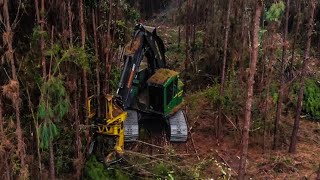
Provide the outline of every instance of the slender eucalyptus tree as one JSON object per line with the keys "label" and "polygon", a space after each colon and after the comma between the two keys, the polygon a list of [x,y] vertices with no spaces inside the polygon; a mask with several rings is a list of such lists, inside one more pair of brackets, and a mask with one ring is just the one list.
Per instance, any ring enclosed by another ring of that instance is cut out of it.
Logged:
{"label": "slender eucalyptus tree", "polygon": [[262,10],[263,1],[258,0],[256,3],[255,13],[254,16],[253,33],[252,44],[251,57],[251,61],[249,69],[249,75],[247,87],[247,93],[244,118],[242,137],[241,153],[239,166],[238,173],[238,179],[241,180],[245,180],[246,165],[248,150],[249,137],[249,133],[251,118],[251,114],[253,98],[253,88],[254,82],[255,84],[254,78],[256,71],[256,66],[258,57],[259,45],[259,37],[260,21]]}
{"label": "slender eucalyptus tree", "polygon": [[302,66],[300,78],[300,86],[298,96],[296,112],[291,138],[289,150],[289,153],[296,153],[297,145],[297,137],[299,129],[300,123],[300,118],[304,94],[305,84],[305,78],[307,74],[307,69],[310,57],[310,53],[312,36],[314,32],[314,19],[317,1],[318,0],[310,0],[310,4],[311,8],[310,11],[310,15],[308,23],[308,27],[307,38],[306,47],[305,47],[303,64]]}

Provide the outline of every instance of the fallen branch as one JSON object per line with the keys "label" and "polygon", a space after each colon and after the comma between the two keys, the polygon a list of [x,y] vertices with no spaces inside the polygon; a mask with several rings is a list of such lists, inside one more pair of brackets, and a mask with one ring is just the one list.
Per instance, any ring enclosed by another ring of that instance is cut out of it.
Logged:
{"label": "fallen branch", "polygon": [[[200,160],[200,157],[199,156],[196,148],[195,145],[192,135],[191,131],[192,127],[191,127],[189,128],[188,129],[188,134],[189,132],[191,140],[193,147],[193,148],[197,156],[198,160]],[[190,127],[189,126],[187,114],[187,110],[188,110],[186,107],[186,112],[185,116],[187,117],[186,124],[187,122],[187,127]]]}
{"label": "fallen branch", "polygon": [[238,130],[238,128],[236,126],[227,115],[223,113],[223,114],[226,118],[232,125],[234,128]]}
{"label": "fallen branch", "polygon": [[238,173],[234,170],[233,169],[227,162],[218,152],[217,150],[216,152],[218,156],[224,163],[224,164],[234,172],[237,177],[238,175]]}
{"label": "fallen branch", "polygon": [[149,143],[142,141],[138,140],[134,140],[134,142],[136,142],[148,145],[154,147],[161,149],[165,149],[166,148],[162,147]]}
{"label": "fallen branch", "polygon": [[183,172],[182,167],[177,164],[170,161],[164,159],[158,158],[154,156],[140,153],[131,151],[126,151],[124,152],[132,155],[134,155],[145,158],[149,158],[162,162],[164,162],[171,165],[175,167],[181,171]]}

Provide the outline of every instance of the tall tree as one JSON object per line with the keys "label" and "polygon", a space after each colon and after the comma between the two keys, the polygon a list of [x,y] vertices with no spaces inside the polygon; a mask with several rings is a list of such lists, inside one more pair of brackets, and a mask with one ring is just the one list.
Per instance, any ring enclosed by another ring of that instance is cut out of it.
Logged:
{"label": "tall tree", "polygon": [[249,69],[249,76],[247,86],[247,97],[246,101],[244,119],[242,137],[241,155],[240,160],[238,172],[238,179],[240,180],[245,180],[246,164],[248,151],[249,133],[251,117],[252,104],[253,98],[253,92],[254,78],[256,71],[256,66],[258,57],[259,45],[259,33],[260,27],[259,25],[261,16],[262,8],[262,1],[258,0],[256,3],[253,28],[252,48],[251,57],[251,61]]}
{"label": "tall tree", "polygon": [[296,24],[294,33],[294,37],[292,45],[291,54],[290,72],[291,77],[292,76],[293,70],[294,61],[295,57],[295,50],[296,46],[299,33],[300,29],[301,21],[302,17],[301,19],[301,0],[297,0],[296,2],[298,11],[295,18],[296,18]]}
{"label": "tall tree", "polygon": [[101,110],[100,95],[101,91],[100,82],[100,63],[99,59],[98,42],[97,32],[96,21],[96,12],[93,7],[92,10],[92,21],[93,25],[94,43],[95,54],[96,66],[96,70],[97,92],[97,101],[98,113],[98,117],[102,116],[101,115]]}
{"label": "tall tree", "polygon": [[[85,28],[84,16],[85,14],[84,9],[83,0],[79,0],[79,13],[80,19],[81,39],[81,46],[82,50],[85,50],[85,43],[86,39]],[[76,115],[75,113],[75,117],[76,123],[75,121],[76,135],[77,157],[81,165],[83,161],[83,157],[81,149],[82,148],[82,144],[80,134],[80,122],[77,114]],[[88,105],[87,103],[88,99],[88,86],[87,73],[85,68],[83,67],[82,73],[84,89],[84,94],[85,114],[85,124],[88,124],[88,113],[87,115]],[[75,100],[74,103],[76,109],[77,109],[78,108],[78,104],[76,95],[75,95],[74,100]],[[81,173],[79,168],[77,168],[77,178],[79,178]],[[86,130],[86,138],[88,141],[89,135],[89,134]],[[77,94],[77,91],[74,93]],[[77,112],[77,110],[76,110],[76,114]]]}
{"label": "tall tree", "polygon": [[110,59],[111,53],[111,43],[112,45],[111,36],[111,25],[113,9],[112,8],[113,4],[113,0],[110,0],[109,3],[108,21],[107,26],[106,43],[106,50],[105,52],[106,56],[105,60],[106,66],[106,77],[105,82],[106,80],[105,87],[105,94],[109,93],[110,89],[109,88],[110,84],[109,83],[110,80],[111,64],[112,63]]}
{"label": "tall tree", "polygon": [[230,22],[230,18],[231,8],[233,0],[229,0],[228,3],[227,10],[227,14],[225,22],[225,31],[224,44],[223,57],[223,61],[221,73],[221,79],[219,91],[220,102],[218,116],[218,121],[216,125],[216,136],[219,137],[220,137],[222,125],[221,126],[222,112],[222,108],[224,92],[225,77],[226,65],[227,60],[228,42],[229,36]]}
{"label": "tall tree", "polygon": [[[17,151],[20,158],[20,163],[21,167],[20,174],[21,177],[26,178],[28,174],[28,170],[25,161],[25,156],[26,156],[24,143],[23,132],[21,127],[20,110],[21,105],[20,90],[20,85],[18,80],[16,68],[15,64],[14,51],[12,43],[13,43],[13,34],[10,20],[8,0],[4,0],[3,3],[3,14],[4,20],[5,32],[3,36],[4,45],[7,45],[8,49],[6,53],[6,57],[11,66],[12,79],[6,87],[9,87],[10,90],[6,92],[5,87],[4,88],[3,93],[8,96],[11,100],[13,104],[15,112],[16,120],[16,131],[17,139],[18,151]],[[13,22],[14,25],[17,22]]]}
{"label": "tall tree", "polygon": [[276,149],[278,145],[279,137],[279,124],[281,117],[282,107],[282,103],[284,91],[285,77],[284,71],[285,67],[286,57],[288,42],[287,44],[288,27],[289,21],[290,1],[291,0],[287,0],[286,5],[286,11],[285,20],[284,33],[282,45],[283,49],[282,48],[282,53],[280,69],[280,87],[278,93],[277,108],[275,121],[274,134],[273,149]]}
{"label": "tall tree", "polygon": [[[186,40],[186,47],[185,51],[186,57],[184,64],[185,68],[185,70],[187,70],[190,62],[190,56],[189,58],[190,54],[189,55],[190,47],[190,33],[191,29],[190,24],[190,17],[191,17],[190,13],[187,13],[185,17],[185,23],[186,29],[185,27],[186,38],[185,36]],[[187,3],[186,12],[191,12],[192,0],[187,0]]]}
{"label": "tall tree", "polygon": [[68,21],[69,33],[69,37],[70,45],[72,48],[73,44],[73,35],[72,24],[73,20],[72,5],[70,0],[69,0],[67,4],[68,12]]}
{"label": "tall tree", "polygon": [[[5,179],[3,180],[10,180],[10,171],[8,163],[8,155],[9,153],[2,151],[0,153],[0,157],[2,161],[2,165],[3,165],[1,169],[0,170],[3,174],[1,177]],[[3,142],[5,139],[5,134],[3,124],[4,120],[3,115],[3,110],[2,95],[0,90],[0,140]]]}
{"label": "tall tree", "polygon": [[[84,16],[85,12],[83,6],[83,0],[79,0],[79,12],[80,20],[81,38],[81,47],[84,51],[85,49],[85,43],[86,39],[85,26]],[[87,114],[88,106],[87,108],[88,94],[88,87],[87,72],[85,68],[83,68],[83,78],[84,92],[85,116],[85,123],[88,124],[88,118]]]}
{"label": "tall tree", "polygon": [[44,0],[41,0],[41,6],[40,17],[39,15],[38,4],[38,0],[36,0],[36,5],[37,19],[40,26],[41,36],[40,42],[41,52],[41,56],[42,74],[42,75],[44,82],[47,76],[46,70],[47,71],[46,67],[45,50],[45,44],[44,33],[45,17],[45,4]]}
{"label": "tall tree", "polygon": [[[178,49],[180,49],[181,37],[181,31],[180,22],[178,22],[179,26],[178,24]],[[181,15],[181,3],[182,5],[181,0],[178,0],[178,17],[182,16]]]}
{"label": "tall tree", "polygon": [[307,69],[310,56],[310,53],[311,43],[314,27],[314,18],[317,1],[315,0],[310,0],[310,7],[311,5],[310,13],[310,17],[308,22],[308,26],[307,39],[305,50],[303,63],[301,71],[300,80],[300,87],[298,95],[297,105],[296,112],[291,139],[289,150],[289,153],[295,153],[296,151],[297,142],[297,138],[300,122],[300,118],[302,107],[304,90],[305,86],[305,78],[307,74]]}
{"label": "tall tree", "polygon": [[4,120],[3,119],[3,108],[2,101],[1,90],[0,92],[0,136],[2,136],[4,132],[3,124]]}
{"label": "tall tree", "polygon": [[248,30],[247,24],[248,22],[246,14],[247,14],[246,5],[246,1],[241,1],[241,7],[242,11],[241,16],[241,40],[242,44],[240,48],[239,68],[239,76],[238,78],[241,84],[244,84],[243,79],[244,79],[245,69],[245,58],[246,52],[247,34],[247,28]]}
{"label": "tall tree", "polygon": [[192,11],[194,15],[192,19],[193,19],[193,24],[192,37],[192,41],[191,56],[192,62],[196,61],[195,60],[195,54],[196,38],[197,23],[198,19],[197,17],[198,11],[198,0],[195,0],[194,7],[193,6],[193,11]]}

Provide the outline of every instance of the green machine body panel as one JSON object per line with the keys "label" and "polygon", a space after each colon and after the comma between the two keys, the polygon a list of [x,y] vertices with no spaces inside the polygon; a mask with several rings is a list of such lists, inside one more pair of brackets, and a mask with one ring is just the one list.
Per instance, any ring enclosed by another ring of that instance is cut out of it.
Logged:
{"label": "green machine body panel", "polygon": [[176,107],[182,103],[183,99],[183,84],[179,78],[178,79],[178,74],[177,76],[171,77],[164,85],[164,100],[165,98],[164,105],[164,115],[167,116],[171,114],[175,107]]}

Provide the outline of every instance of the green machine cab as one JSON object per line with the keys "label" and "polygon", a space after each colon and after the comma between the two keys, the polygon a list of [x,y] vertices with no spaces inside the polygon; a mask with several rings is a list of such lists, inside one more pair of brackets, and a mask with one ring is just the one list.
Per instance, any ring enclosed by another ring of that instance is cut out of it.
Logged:
{"label": "green machine cab", "polygon": [[147,82],[148,83],[149,103],[149,107],[150,111],[155,113],[162,114],[166,117],[170,115],[174,112],[178,105],[182,105],[181,104],[183,100],[182,96],[183,94],[183,84],[181,80],[179,78],[179,73],[172,70],[166,69],[162,68],[164,69],[158,69],[153,76],[150,77]]}

